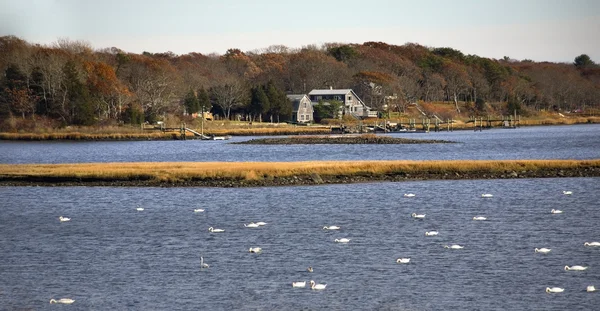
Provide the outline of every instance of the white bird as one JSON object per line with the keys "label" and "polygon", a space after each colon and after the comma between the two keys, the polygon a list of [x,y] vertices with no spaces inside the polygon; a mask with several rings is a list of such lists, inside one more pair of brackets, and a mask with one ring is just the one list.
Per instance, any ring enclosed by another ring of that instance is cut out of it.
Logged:
{"label": "white bird", "polygon": [[560,210],[552,209],[551,212],[553,214],[559,214],[564,212]]}
{"label": "white bird", "polygon": [[588,267],[581,266],[577,265],[573,266],[565,266],[564,269],[566,271],[571,271],[569,270],[578,271],[583,271],[587,269]]}
{"label": "white bird", "polygon": [[307,269],[308,272],[311,273],[313,272],[313,270],[312,266],[309,266]]}
{"label": "white bird", "polygon": [[429,232],[425,232],[425,236],[436,236],[440,233],[437,231],[427,231]]}
{"label": "white bird", "polygon": [[410,262],[410,258],[398,258],[396,261],[396,263],[401,263],[405,264]]}
{"label": "white bird", "polygon": [[337,226],[333,225],[335,226],[325,226],[324,225],[323,230],[338,230],[342,227]]}
{"label": "white bird", "polygon": [[302,288],[306,287],[306,281],[301,281],[303,282],[292,282],[292,286],[295,288]]}
{"label": "white bird", "polygon": [[223,229],[215,229],[212,227],[211,226],[208,230],[212,233],[220,233],[226,231]]}
{"label": "white bird", "polygon": [[548,253],[552,250],[548,248],[539,248],[541,249],[535,248],[535,253]]}
{"label": "white bird", "polygon": [[201,258],[201,268],[209,268],[209,265],[205,263],[204,262],[202,255],[200,258]]}
{"label": "white bird", "polygon": [[592,292],[596,291],[595,286],[591,285],[589,285],[588,287],[587,285],[586,291],[588,292]]}
{"label": "white bird", "polygon": [[197,209],[192,210],[196,213],[200,212],[204,212],[206,210],[202,209],[199,208]]}
{"label": "white bird", "polygon": [[415,194],[411,193],[406,193],[408,194],[404,194],[404,197],[415,197]]}
{"label": "white bird", "polygon": [[454,244],[450,246],[446,245],[445,244],[444,248],[453,249],[462,249],[465,247],[457,244]]}
{"label": "white bird", "polygon": [[53,303],[67,304],[71,304],[75,302],[75,300],[68,298],[60,298],[62,299],[54,300],[56,299],[51,299],[50,301],[51,305]]}
{"label": "white bird", "polygon": [[137,207],[136,210],[139,211],[144,211],[144,208],[142,207]]}
{"label": "white bird", "polygon": [[71,220],[71,218],[63,217],[64,216],[59,216],[59,221],[62,222],[66,222]]}
{"label": "white bird", "polygon": [[250,247],[252,248],[249,248],[249,252],[252,253],[260,253],[262,250],[262,248],[258,247],[253,247],[255,248]]}
{"label": "white bird", "polygon": [[268,223],[264,222],[260,221],[262,222],[257,222],[255,223],[260,226],[264,226]]}
{"label": "white bird", "polygon": [[482,216],[477,216],[473,217],[473,220],[479,221],[483,221],[487,220],[487,218]]}
{"label": "white bird", "polygon": [[259,226],[259,225],[255,223],[252,223],[248,224],[244,224],[245,227],[252,228],[258,228]]}
{"label": "white bird", "polygon": [[573,192],[571,191],[562,191],[564,195],[572,195]]}
{"label": "white bird", "polygon": [[316,284],[312,279],[310,282],[311,285],[311,289],[318,290],[322,290],[326,288],[327,284]]}
{"label": "white bird", "polygon": [[410,215],[414,218],[420,219],[424,219],[426,215],[427,214],[419,214],[413,213]]}
{"label": "white bird", "polygon": [[340,243],[347,243],[351,240],[350,239],[344,238],[340,239],[335,239],[335,242]]}
{"label": "white bird", "polygon": [[586,242],[585,241],[584,246],[594,247],[596,247],[600,246],[600,242]]}
{"label": "white bird", "polygon": [[490,198],[494,196],[491,194],[482,194],[481,197],[488,198]]}
{"label": "white bird", "polygon": [[564,291],[564,289],[563,288],[555,287],[549,288],[551,287],[547,287],[546,289],[546,293],[560,293]]}

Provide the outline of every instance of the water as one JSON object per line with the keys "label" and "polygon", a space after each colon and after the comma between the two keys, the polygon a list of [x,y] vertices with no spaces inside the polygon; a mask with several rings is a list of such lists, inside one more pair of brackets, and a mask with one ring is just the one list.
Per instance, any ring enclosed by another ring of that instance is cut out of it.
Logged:
{"label": "water", "polygon": [[[596,310],[600,302],[600,293],[585,293],[587,285],[600,286],[600,248],[585,248],[583,242],[600,241],[599,178],[561,178],[548,179],[431,181],[237,189],[201,188],[19,187],[0,187],[0,299],[3,309],[57,310],[60,306],[48,304],[51,298],[75,298],[74,310],[225,310],[238,309],[261,310],[319,310],[327,308],[338,310]],[[290,282],[312,280],[328,285],[323,291],[292,287]],[[583,265],[591,267],[584,272],[564,271],[564,265]],[[244,228],[243,223],[266,221],[268,225],[256,229]],[[545,287],[565,287],[562,294],[546,294]],[[444,250],[443,244],[464,244],[463,250]],[[553,248],[549,254],[534,254],[535,247]],[[339,232],[321,230],[324,225],[340,225]],[[210,226],[225,229],[226,233],[212,234],[207,231]],[[263,247],[263,254],[249,254],[248,247]],[[414,212],[427,214],[424,220],[415,220],[409,215]],[[332,240],[343,237],[350,238],[350,244],[336,244]],[[398,257],[411,257],[410,264],[395,264]],[[439,236],[425,237],[424,231],[439,230]],[[211,267],[200,270],[200,255]],[[489,221],[472,221],[472,216],[487,216]],[[564,214],[550,214],[552,207],[563,210]],[[72,218],[70,222],[58,222],[60,215]],[[562,195],[562,190],[573,190],[573,196]],[[481,193],[492,193],[494,198],[481,198]],[[193,208],[206,208],[205,213],[194,213]],[[404,198],[403,193],[416,193],[414,198]],[[308,266],[314,266],[314,273],[305,272]],[[146,209],[142,212],[135,211],[138,204]]]}
{"label": "water", "polygon": [[163,141],[109,142],[14,142],[0,141],[0,163],[63,163],[86,162],[142,162],[155,161],[164,162],[253,161],[363,160],[397,160],[401,159],[418,160],[479,159],[591,159],[600,158],[600,124],[586,125],[535,127],[527,127],[516,129],[494,129],[481,132],[465,131],[434,133],[409,133],[389,134],[395,137],[404,137],[426,139],[441,139],[459,142],[455,144],[381,145],[294,145],[288,146],[234,145],[229,142],[249,140],[256,137],[235,137],[228,141]]}

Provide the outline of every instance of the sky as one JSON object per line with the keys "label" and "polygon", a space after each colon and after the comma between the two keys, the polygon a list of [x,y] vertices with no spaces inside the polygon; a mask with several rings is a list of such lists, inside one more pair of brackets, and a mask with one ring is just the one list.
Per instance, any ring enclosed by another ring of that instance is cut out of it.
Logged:
{"label": "sky", "polygon": [[259,50],[274,45],[283,45],[292,48],[329,43],[363,43],[369,41],[379,41],[396,45],[415,43],[430,47],[451,47],[464,53],[499,59],[505,56],[518,60],[529,59],[536,61],[571,62],[578,55],[587,54],[596,62],[600,62],[600,1],[596,0],[387,0],[256,0],[252,1],[214,0],[0,0],[0,36],[13,35],[32,43],[51,44],[60,38],[88,41],[94,48],[116,47],[128,52],[139,53],[145,51],[156,53],[169,51],[179,54],[194,52],[205,54],[224,54],[229,48],[237,48],[243,51]]}

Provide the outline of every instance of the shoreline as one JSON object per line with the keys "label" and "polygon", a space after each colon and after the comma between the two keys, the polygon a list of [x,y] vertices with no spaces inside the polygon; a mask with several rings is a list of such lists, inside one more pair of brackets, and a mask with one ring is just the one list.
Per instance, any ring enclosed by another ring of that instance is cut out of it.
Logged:
{"label": "shoreline", "polygon": [[223,162],[201,163],[112,163],[77,164],[42,164],[0,165],[0,186],[32,186],[147,187],[211,187],[228,188],[251,187],[293,186],[378,182],[392,182],[426,180],[516,179],[529,178],[600,177],[600,159],[593,160],[510,160],[494,161],[490,160],[468,161],[401,161],[323,162],[253,162],[232,164]]}

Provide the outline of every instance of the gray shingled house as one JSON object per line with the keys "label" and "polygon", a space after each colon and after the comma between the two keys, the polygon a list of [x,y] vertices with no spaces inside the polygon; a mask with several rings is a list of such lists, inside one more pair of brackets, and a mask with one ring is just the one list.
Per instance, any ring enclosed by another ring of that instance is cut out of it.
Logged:
{"label": "gray shingled house", "polygon": [[287,95],[288,99],[292,102],[292,121],[299,123],[308,123],[313,122],[313,115],[314,111],[310,98],[305,94],[290,94],[292,95]]}
{"label": "gray shingled house", "polygon": [[308,95],[313,105],[318,105],[320,101],[324,103],[334,100],[341,102],[343,104],[341,108],[340,115],[349,114],[359,119],[363,119],[369,117],[377,117],[377,112],[370,109],[355,93],[352,89],[313,89]]}

